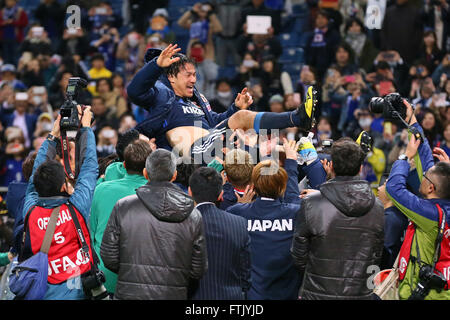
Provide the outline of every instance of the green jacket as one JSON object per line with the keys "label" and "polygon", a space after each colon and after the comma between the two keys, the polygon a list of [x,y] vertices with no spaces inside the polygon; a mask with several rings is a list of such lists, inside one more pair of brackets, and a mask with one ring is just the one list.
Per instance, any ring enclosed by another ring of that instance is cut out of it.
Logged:
{"label": "green jacket", "polygon": [[8,252],[3,252],[5,253],[0,253],[0,266],[5,266],[9,264],[10,262],[10,261],[8,257]]}
{"label": "green jacket", "polygon": [[148,182],[142,175],[129,175],[126,173],[124,178],[116,180],[108,181],[98,184],[95,190],[91,209],[90,222],[90,231],[93,247],[99,257],[100,263],[99,267],[105,274],[106,280],[105,287],[109,293],[114,293],[117,280],[117,274],[112,272],[105,267],[100,256],[100,249],[105,229],[111,213],[117,201],[127,196],[135,194],[135,190]]}
{"label": "green jacket", "polygon": [[126,170],[122,162],[112,162],[107,168],[105,172],[105,176],[103,178],[99,178],[97,181],[97,186],[102,183],[104,182],[116,180],[124,178],[127,175]]}
{"label": "green jacket", "polygon": [[[397,160],[392,167],[386,186],[386,191],[396,207],[412,222],[416,225],[416,229],[411,248],[411,256],[418,257],[417,253],[416,238],[419,248],[421,260],[425,263],[432,265],[435,248],[435,242],[438,232],[439,213],[436,207],[436,203],[440,205],[443,209],[450,213],[450,201],[443,199],[424,199],[415,195],[406,189],[406,182],[410,168],[409,162],[402,160]],[[404,278],[399,285],[399,293],[400,299],[408,299],[413,291],[417,286],[419,278],[419,265],[410,260]],[[420,145],[418,151],[414,159],[420,181],[422,181],[424,172],[428,171],[434,164],[431,149],[426,138]],[[450,300],[450,290],[444,290],[439,293],[433,288],[424,300]],[[418,124],[414,124],[415,127],[422,131],[422,128]],[[447,223],[450,223],[449,218],[447,216]]]}

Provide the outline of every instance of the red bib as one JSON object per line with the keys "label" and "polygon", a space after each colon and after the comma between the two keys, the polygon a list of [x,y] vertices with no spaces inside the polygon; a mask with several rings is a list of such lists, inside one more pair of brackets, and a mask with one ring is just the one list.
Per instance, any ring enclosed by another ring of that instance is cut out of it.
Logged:
{"label": "red bib", "polygon": [[[435,266],[435,271],[442,273],[447,281],[447,285],[446,289],[450,288],[450,230],[447,222],[445,222],[444,235],[442,241],[440,245],[441,248],[440,255],[437,262]],[[407,268],[409,264],[412,242],[415,235],[415,226],[410,220],[410,222],[407,228],[404,241],[400,250],[399,257],[398,267],[399,273],[399,280],[403,280],[406,274]],[[439,213],[439,217],[438,226],[440,227],[441,222],[443,218],[443,213],[441,208],[437,203],[436,205]]]}
{"label": "red bib", "polygon": [[[52,284],[59,284],[71,278],[82,274],[90,270],[91,266],[89,259],[85,259],[81,251],[81,246],[71,214],[66,204],[64,204],[60,207],[60,211],[51,245],[48,254],[48,282]],[[49,209],[40,207],[35,207],[29,214],[28,224],[32,251],[34,255],[40,250],[49,220],[53,209]],[[92,250],[90,244],[90,239],[88,230],[84,219],[77,209],[73,207],[76,213],[89,248],[89,254],[92,258]]]}

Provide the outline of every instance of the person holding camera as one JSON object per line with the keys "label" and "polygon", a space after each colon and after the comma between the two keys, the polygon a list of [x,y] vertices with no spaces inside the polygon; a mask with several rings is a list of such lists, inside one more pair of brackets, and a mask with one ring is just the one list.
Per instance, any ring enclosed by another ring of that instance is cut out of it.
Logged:
{"label": "person holding camera", "polygon": [[[95,266],[92,262],[94,258],[87,226],[98,170],[95,139],[92,129],[90,128],[92,115],[88,105],[84,110],[78,105],[78,110],[80,125],[78,141],[80,153],[80,171],[74,185],[66,179],[65,169],[60,162],[54,160],[57,153],[57,141],[60,136],[60,126],[61,114],[55,121],[51,132],[41,146],[36,157],[31,177],[28,184],[23,211],[25,221],[24,230],[26,234],[23,251],[18,260],[22,261],[39,252],[51,214],[54,208],[60,207],[59,217],[48,255],[48,285],[44,300],[77,300],[86,299],[86,294],[90,294],[102,285],[91,279],[98,280]],[[77,229],[81,229],[85,245],[81,246],[82,240]]]}
{"label": "person holding camera", "polygon": [[[450,207],[450,164],[446,162],[440,162],[434,164],[432,151],[426,138],[424,138],[423,130],[417,122],[413,109],[410,104],[403,99],[406,111],[405,121],[410,125],[409,130],[412,134],[404,154],[400,155],[398,160],[394,163],[386,185],[386,192],[397,208],[410,220],[399,256],[399,298],[415,300],[450,300],[449,286],[450,282],[450,232],[449,228],[450,218],[448,214]],[[418,176],[421,181],[419,191],[422,196],[418,196],[407,190],[406,183],[412,159],[415,161]]]}

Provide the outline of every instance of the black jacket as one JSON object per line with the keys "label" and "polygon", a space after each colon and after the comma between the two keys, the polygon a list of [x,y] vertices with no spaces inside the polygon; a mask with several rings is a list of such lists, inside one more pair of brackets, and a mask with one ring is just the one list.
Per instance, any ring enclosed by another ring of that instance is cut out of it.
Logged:
{"label": "black jacket", "polygon": [[206,272],[207,264],[206,247],[201,214],[194,206],[194,201],[179,188],[170,182],[151,182],[137,189],[136,195],[126,197],[118,201],[114,207],[104,233],[100,253],[105,266],[112,271],[118,274],[118,280],[114,297],[118,299],[187,299],[187,292],[190,279],[198,279]]}
{"label": "black jacket", "polygon": [[368,182],[361,180],[357,177],[338,177],[321,185],[320,193],[314,194],[304,199],[297,219],[291,251],[296,267],[305,274],[299,296],[303,299],[370,299],[372,290],[368,287],[369,277],[374,274],[368,266],[380,264],[383,249],[384,231],[384,212],[382,204],[374,195]]}

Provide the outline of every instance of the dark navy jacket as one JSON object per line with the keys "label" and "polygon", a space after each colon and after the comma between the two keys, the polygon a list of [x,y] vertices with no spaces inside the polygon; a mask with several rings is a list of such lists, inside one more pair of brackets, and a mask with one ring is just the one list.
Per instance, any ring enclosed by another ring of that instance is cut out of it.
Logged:
{"label": "dark navy jacket", "polygon": [[301,281],[300,275],[294,266],[290,253],[296,216],[300,210],[300,202],[297,178],[297,161],[287,159],[286,162],[294,164],[292,171],[289,165],[284,165],[289,176],[288,184],[284,199],[272,199],[257,197],[254,202],[243,204],[239,203],[228,208],[227,211],[248,219],[248,229],[251,239],[252,285],[247,297],[252,300],[292,300],[297,299]]}
{"label": "dark navy jacket", "polygon": [[247,229],[247,221],[242,218],[221,210],[216,207],[214,203],[201,203],[196,208],[201,212],[205,235],[208,255],[208,269],[205,275],[200,279],[198,288],[194,293],[192,299],[197,300],[240,300],[245,299],[246,293],[250,288],[250,272],[251,268],[250,259],[250,238]]}
{"label": "dark navy jacket", "polygon": [[[156,136],[156,143],[158,147],[170,150],[172,149],[165,136],[167,131],[180,126],[193,126],[197,122],[201,122],[202,128],[207,129],[213,128],[222,121],[228,118],[238,110],[234,103],[230,106],[226,112],[218,114],[211,110],[209,103],[203,95],[202,96],[194,86],[194,96],[190,99],[186,99],[176,96],[170,83],[167,78],[163,73],[164,69],[158,66],[156,62],[157,57],[155,57],[136,73],[127,88],[127,93],[130,100],[135,104],[145,109],[149,112],[148,118],[139,124],[136,129],[143,134],[151,138]],[[193,105],[191,101],[195,101],[199,107]]]}
{"label": "dark navy jacket", "polygon": [[[27,114],[29,113],[25,114],[25,121],[27,128],[28,133],[28,137],[31,143],[32,143],[33,139],[33,136],[35,129],[38,116],[35,114]],[[8,114],[4,113],[0,113],[1,120],[3,127],[7,128],[8,127],[13,126],[15,116],[14,112]]]}

